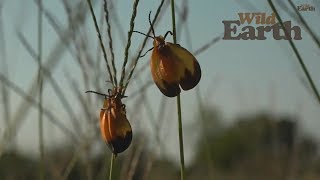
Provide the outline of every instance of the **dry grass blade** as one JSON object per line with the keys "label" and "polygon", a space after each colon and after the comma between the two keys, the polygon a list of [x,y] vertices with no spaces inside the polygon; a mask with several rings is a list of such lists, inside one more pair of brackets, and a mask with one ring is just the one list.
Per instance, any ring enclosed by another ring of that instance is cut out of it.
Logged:
{"label": "dry grass blade", "polygon": [[[72,31],[75,31],[74,23],[73,22],[73,18],[71,12],[72,14],[72,9],[68,3],[67,0],[64,0],[62,1],[66,12],[67,13],[68,21],[69,26]],[[81,67],[81,69],[85,69],[82,67],[84,66],[81,60],[80,54],[81,56],[80,50],[79,43],[77,43],[76,38],[76,33],[72,33],[71,36],[72,34],[73,45],[74,43],[77,52],[74,53],[75,56],[78,61],[78,63]],[[54,29],[58,29],[59,25],[58,28],[56,24],[52,27],[57,27]],[[55,22],[51,20],[54,25],[55,23]],[[49,14],[48,17],[51,17]],[[49,18],[52,19],[54,18]]]}
{"label": "dry grass blade", "polygon": [[[74,93],[77,98],[77,99],[81,105],[82,111],[80,111],[84,113],[84,117],[83,117],[89,124],[94,125],[95,125],[94,121],[92,119],[96,120],[96,118],[93,118],[92,115],[90,105],[86,100],[83,95],[83,93],[80,89],[78,84],[76,83],[77,81],[71,79],[69,75],[68,77],[67,75],[70,87]],[[96,126],[93,126],[92,129],[96,129]],[[97,133],[98,132],[94,133],[97,134]],[[88,136],[87,134],[86,136]]]}
{"label": "dry grass blade", "polygon": [[44,157],[44,145],[43,124],[43,92],[42,63],[42,49],[43,49],[42,45],[43,33],[42,29],[43,23],[43,11],[42,0],[36,0],[35,4],[38,4],[38,56],[37,60],[38,68],[38,73],[39,93],[39,98],[38,119],[38,129],[39,139],[38,137],[39,145],[40,158],[39,169],[39,179],[44,179],[45,177],[45,162]]}
{"label": "dry grass blade", "polygon": [[[133,147],[131,147],[129,154],[125,160],[126,163],[124,163],[121,169],[121,175],[120,179],[131,179],[134,174],[140,158],[142,154],[141,154],[145,148],[145,143],[146,143],[148,139],[147,140],[146,136],[142,136],[142,138],[137,139],[137,142],[135,142]],[[132,107],[136,107],[127,113],[132,114],[131,119],[134,120],[134,119],[141,120],[141,114],[143,106],[144,99],[142,97],[145,93],[144,91],[140,89],[140,93],[136,94],[138,95],[137,99]],[[142,122],[140,121],[136,121],[136,124]],[[129,99],[132,99],[132,95],[131,98]]]}
{"label": "dry grass blade", "polygon": [[[70,175],[71,172],[74,167],[75,166],[78,159],[78,152],[74,152],[72,157],[65,170],[61,178],[61,180],[67,180],[69,175]],[[78,149],[77,151],[79,151]]]}
{"label": "dry grass blade", "polygon": [[[0,74],[0,81],[6,85],[9,88],[19,95],[24,98],[25,102],[28,106],[30,103],[33,107],[38,108],[40,107],[38,102],[30,95],[25,92],[14,83],[9,80],[2,74]],[[79,142],[77,138],[72,131],[71,131],[60,122],[59,121],[57,117],[50,111],[49,110],[42,107],[42,110],[44,114],[48,119],[50,122],[56,126],[64,133],[68,136],[75,145]],[[13,136],[12,134],[8,134],[8,130],[6,133],[5,131],[5,135],[1,141],[0,146],[0,155],[2,155],[4,148],[7,144],[9,139]],[[11,123],[9,128],[13,129],[15,125]]]}
{"label": "dry grass blade", "polygon": [[306,29],[307,31],[310,35],[313,41],[317,44],[318,48],[320,48],[320,42],[318,38],[314,32],[312,30],[305,20],[302,16],[300,12],[298,11],[296,7],[293,3],[292,0],[288,0],[289,3],[292,9],[294,9],[295,12],[298,17],[298,18],[302,24]]}
{"label": "dry grass blade", "polygon": [[141,65],[139,69],[137,69],[135,74],[133,78],[132,76],[132,80],[133,80],[137,77],[139,76],[147,70],[150,70],[148,69],[150,64],[149,63],[147,60],[146,62],[143,62],[145,63]]}
{"label": "dry grass blade", "polygon": [[[320,95],[318,90],[304,62],[298,50],[293,42],[291,38],[288,39],[289,43],[295,54],[302,69],[307,78],[308,81],[319,104],[320,104]],[[272,1],[273,0],[268,0],[268,2],[270,6],[275,13],[278,20],[287,37],[290,37],[288,32],[284,27],[283,22],[281,18]]]}
{"label": "dry grass blade", "polygon": [[[131,69],[128,68],[126,71],[126,74],[130,74],[129,75],[127,79],[125,87],[127,87],[129,81],[128,80],[129,78],[131,82],[138,74],[142,73],[141,71],[145,70],[149,65],[149,61],[145,61],[144,60],[145,64],[143,64],[139,70],[133,70],[137,73],[136,74],[133,78],[133,73],[132,69],[134,68],[134,65],[137,65],[137,59],[138,61],[142,56],[146,56],[144,55],[141,56],[141,54],[145,47],[147,40],[151,38],[145,37],[143,41],[139,47],[140,47],[138,51],[132,56],[129,67],[131,67]],[[161,10],[161,14],[165,14],[168,6],[169,5],[168,1],[166,1],[167,3],[162,6]],[[160,21],[162,16],[159,13],[158,17],[160,18],[155,18],[159,21],[154,22],[153,27],[157,27],[158,22]],[[147,54],[147,52],[144,53]],[[137,55],[140,54],[139,56]],[[138,56],[138,59],[137,58]]]}
{"label": "dry grass blade", "polygon": [[[181,33],[184,28],[183,26],[186,25],[188,25],[187,21],[189,13],[189,4],[187,0],[186,1],[182,1],[181,4],[182,8],[180,8],[175,2],[175,10],[177,14],[179,17],[179,21],[178,21],[176,26],[177,28],[177,39],[180,39],[180,36],[183,34]],[[189,33],[189,28],[186,28],[186,31],[188,35]]]}
{"label": "dry grass blade", "polygon": [[[70,37],[72,33],[77,33],[72,31],[68,28],[63,29],[65,30],[61,30],[60,36],[60,40],[54,44],[52,50],[51,50],[47,59],[43,64],[44,67],[50,67],[51,72],[52,71],[56,68],[58,63],[60,62],[62,54],[64,53],[70,42]],[[11,121],[11,128],[9,128],[15,132],[8,134],[7,140],[10,140],[15,134],[18,130],[24,119],[27,115],[31,106],[28,105],[28,102],[24,101],[22,101],[22,103],[17,106]],[[36,95],[38,90],[37,78],[34,78],[26,94],[30,95],[32,97]],[[79,26],[83,25],[87,11],[85,11],[81,8],[80,7],[78,13],[77,11],[77,16],[79,17],[77,22],[75,22],[77,26]],[[46,83],[45,79],[44,77],[43,82]],[[80,5],[83,3],[79,3]]]}
{"label": "dry grass blade", "polygon": [[[2,60],[1,63],[1,70],[8,78],[9,76],[6,51],[6,41],[5,37],[6,37],[4,30],[4,25],[2,17],[4,17],[2,15],[4,4],[4,0],[0,1],[0,56]],[[9,127],[10,119],[10,105],[11,107],[10,100],[10,93],[6,88],[4,84],[1,84],[1,93],[3,105],[3,117],[7,128]]]}
{"label": "dry grass blade", "polygon": [[[126,89],[128,86],[134,71],[137,65],[139,59],[146,44],[148,37],[145,37],[145,38],[139,51],[134,61],[133,60],[133,65],[128,76],[126,83],[124,87],[123,94],[125,94]],[[157,9],[155,16],[152,22],[152,26],[154,26],[156,20],[160,13],[162,7],[164,3],[164,0],[162,0],[160,4]],[[152,30],[151,27],[150,27],[147,34],[150,34],[151,30]]]}
{"label": "dry grass blade", "polygon": [[[84,85],[87,90],[90,86],[89,76],[89,72],[91,72],[91,69],[94,68],[94,63],[93,59],[90,55],[89,50],[90,52],[90,48],[88,48],[88,41],[86,37],[86,33],[83,33],[83,29],[79,29],[78,33],[74,33],[72,34],[72,38],[73,44],[75,48],[75,54],[76,60],[77,60],[75,64],[78,64],[80,67]],[[68,25],[74,32],[76,29],[74,22],[77,21],[78,16],[74,16],[73,10],[76,8],[72,8],[72,6],[68,0],[63,0],[63,2],[64,8],[68,18]],[[92,97],[88,96],[88,101],[90,101]],[[97,53],[100,54],[100,51]],[[100,71],[100,68],[96,68],[99,69]]]}
{"label": "dry grass blade", "polygon": [[115,86],[115,82],[113,80],[113,75],[115,75],[114,73],[112,76],[112,72],[108,61],[106,52],[103,42],[99,27],[98,26],[95,14],[94,15],[94,11],[92,5],[91,0],[87,0],[87,1],[91,14],[94,24],[97,34],[100,44],[102,52],[103,52],[104,59],[106,63],[108,74],[109,74],[110,82],[112,82],[113,86]]}
{"label": "dry grass blade", "polygon": [[140,138],[137,144],[138,144],[138,147],[137,147],[132,155],[131,160],[128,167],[128,171],[126,175],[126,179],[133,179],[133,177],[135,173],[138,163],[140,159],[143,154],[144,148],[145,150],[145,145],[147,141],[147,140],[146,136],[142,136],[144,137]]}
{"label": "dry grass blade", "polygon": [[200,54],[201,53],[205,51],[212,46],[218,42],[222,39],[223,35],[218,35],[220,36],[215,37],[209,42],[204,45],[198,49],[194,51],[194,54],[195,56]]}
{"label": "dry grass blade", "polygon": [[[209,169],[208,176],[209,174],[210,179],[213,179],[214,175],[214,170],[213,163],[214,165],[213,159],[211,155],[211,152],[209,152],[209,139],[207,133],[207,131],[204,131],[205,135],[204,138],[206,138],[205,143],[206,148],[205,146],[206,151],[205,152],[205,156],[207,157],[208,161],[207,160],[207,165]],[[200,93],[200,87],[196,88],[196,94],[198,102],[198,108],[200,116],[201,122],[200,122],[203,128],[201,129],[204,129],[206,125],[205,117],[207,116],[206,113],[206,111],[204,111],[206,105],[205,104],[202,100]],[[210,93],[211,96],[214,93]]]}
{"label": "dry grass blade", "polygon": [[164,143],[162,142],[161,141],[161,133],[160,135],[161,130],[165,130],[167,128],[163,128],[163,126],[165,123],[165,116],[162,116],[165,114],[166,108],[166,102],[167,102],[165,97],[163,96],[162,96],[159,108],[157,119],[153,122],[152,123],[155,134],[155,144],[153,145],[154,149],[150,151],[154,153],[148,153],[147,162],[145,168],[145,169],[142,180],[143,179],[147,179],[148,175],[152,168],[154,162],[156,158],[156,156],[154,152],[159,151],[157,152],[162,152],[162,148],[164,147]]}
{"label": "dry grass blade", "polygon": [[[90,64],[92,64],[93,63],[89,60],[91,59],[88,54],[86,48],[83,47],[85,46],[84,42],[88,42],[84,40],[84,36],[81,35],[81,30],[79,30],[78,34],[74,33],[72,35],[72,39],[73,43],[72,43],[75,47],[76,52],[75,53],[77,63],[80,67],[86,88],[88,88],[89,87],[88,82],[88,70],[85,68],[87,67],[85,63]],[[71,6],[67,0],[62,0],[68,19],[68,24],[70,28],[74,31],[75,31],[74,23],[72,22],[76,21],[75,17],[72,16],[73,12]],[[82,56],[84,53],[85,58],[82,58]],[[79,42],[76,40],[80,39],[80,41]]]}
{"label": "dry grass blade", "polygon": [[319,48],[320,48],[320,44],[319,39],[312,29],[310,27],[301,14],[298,10],[297,8],[291,0],[288,0],[289,4],[291,8],[291,9],[286,5],[284,1],[277,1],[277,3],[282,10],[284,11],[296,21],[302,25],[301,27],[304,28],[311,37],[314,42],[315,42],[318,47]]}
{"label": "dry grass blade", "polygon": [[[128,39],[124,54],[124,59],[122,67],[122,71],[119,85],[121,86],[119,87],[123,87],[123,82],[125,77],[126,67],[127,62],[129,57],[129,49],[131,45],[131,38],[134,28],[134,23],[137,12],[137,8],[139,1],[140,0],[135,0],[133,4],[133,10],[130,21],[130,30],[128,32]],[[123,93],[124,95],[124,92]]]}
{"label": "dry grass blade", "polygon": [[[100,79],[97,77],[103,77],[103,72],[101,68],[100,69],[101,63],[100,43],[98,42],[97,41],[96,51],[96,55],[94,64],[93,69],[95,69],[94,73],[94,77],[93,82],[96,86],[97,89],[96,90],[100,92],[102,92],[101,87]],[[104,28],[104,16],[103,7],[101,7],[100,20],[99,24],[102,32],[104,31],[103,26]]]}
{"label": "dry grass blade", "polygon": [[[115,29],[117,29],[118,38],[119,38],[124,48],[126,45],[126,37],[125,39],[126,35],[124,29],[122,26],[122,25],[119,20],[119,18],[118,11],[114,10],[118,8],[114,7],[117,5],[113,4],[116,2],[114,1],[109,1],[110,3],[109,9],[112,17],[112,19],[111,19],[115,26]],[[111,11],[112,10],[114,11]]]}
{"label": "dry grass blade", "polygon": [[[63,44],[68,51],[70,52],[74,59],[79,59],[78,56],[79,54],[74,51],[74,50],[69,47],[71,43],[74,38],[74,34],[80,33],[79,32],[81,28],[80,27],[82,26],[85,19],[86,15],[78,12],[86,12],[84,6],[82,2],[78,3],[78,5],[77,3],[73,9],[68,9],[68,6],[65,6],[65,7],[69,13],[74,12],[76,12],[72,14],[68,14],[68,17],[76,17],[78,18],[73,18],[70,26],[72,27],[71,30],[68,26],[66,29],[70,32],[67,37],[64,31],[60,28],[63,27],[61,22],[60,24],[56,17],[54,17],[52,13],[50,13],[47,9],[43,7],[43,12],[46,18],[46,19],[56,33]],[[78,64],[82,62],[79,62],[75,64]]]}
{"label": "dry grass blade", "polygon": [[143,91],[143,92],[147,89],[152,85],[154,84],[153,80],[151,80],[147,81],[142,87],[141,85],[141,88],[133,92],[128,96],[133,98],[138,97],[138,94],[139,96],[142,91]]}
{"label": "dry grass blade", "polygon": [[1,56],[5,61],[6,57],[6,42],[4,29],[4,25],[2,17],[3,17],[2,14],[4,5],[4,1],[0,1],[0,54]]}
{"label": "dry grass blade", "polygon": [[68,74],[67,77],[72,90],[77,97],[77,99],[81,105],[79,106],[83,109],[80,111],[84,113],[84,118],[83,116],[81,117],[88,121],[89,126],[86,126],[87,128],[85,132],[84,137],[82,140],[82,145],[85,156],[86,162],[85,166],[88,179],[93,179],[92,168],[93,165],[90,159],[90,148],[91,148],[94,141],[92,140],[96,139],[99,134],[99,131],[97,130],[96,121],[96,117],[92,115],[90,105],[90,103],[88,103],[83,95],[83,93],[80,89],[78,84],[76,83],[78,82],[73,79],[72,80]]}
{"label": "dry grass blade", "polygon": [[117,73],[115,65],[115,61],[113,47],[113,41],[111,33],[111,28],[109,16],[109,12],[107,0],[104,0],[104,6],[105,18],[107,26],[107,32],[109,40],[109,45],[111,56],[111,62],[114,74],[114,75],[113,79],[114,77],[115,86],[117,86]]}
{"label": "dry grass blade", "polygon": [[[62,43],[65,47],[66,48],[70,51],[71,55],[74,56],[76,55],[76,53],[70,50],[69,45],[71,43],[67,42],[72,38],[70,38],[73,33],[70,29],[70,31],[66,37],[65,32],[67,31],[63,32],[63,30],[61,28],[62,26],[60,22],[55,18],[53,14],[51,14],[44,6],[43,8],[43,12],[46,19],[56,33],[60,39]],[[18,27],[17,29],[19,29]],[[67,37],[69,38],[66,38]]]}
{"label": "dry grass blade", "polygon": [[[149,139],[144,138],[141,138],[138,147],[135,152],[132,158],[132,160],[129,166],[127,177],[128,179],[132,179],[135,172],[137,168],[137,166],[141,156],[143,155],[143,151],[145,150],[145,145],[148,140]],[[145,89],[140,89],[140,93],[139,94],[140,96],[138,101],[143,104],[146,109],[147,114],[148,118],[151,122],[155,122],[156,120],[154,114],[154,113],[151,107],[152,107],[148,98],[146,95],[145,90],[147,89],[143,88]],[[137,78],[135,82],[139,82],[139,88],[141,84],[142,86],[143,81],[139,78]]]}
{"label": "dry grass blade", "polygon": [[[69,102],[67,100],[66,96],[65,96],[63,91],[58,82],[52,77],[50,72],[47,68],[42,66],[42,75],[44,75],[47,79],[49,83],[52,87],[57,96],[68,115],[69,115],[74,128],[75,132],[78,132],[81,136],[83,135],[81,126],[80,125],[78,121],[77,122],[76,114],[73,109]],[[26,40],[23,35],[19,32],[17,34],[18,38],[29,54],[31,55],[33,60],[37,60],[38,58],[37,54],[35,52],[30,45]]]}

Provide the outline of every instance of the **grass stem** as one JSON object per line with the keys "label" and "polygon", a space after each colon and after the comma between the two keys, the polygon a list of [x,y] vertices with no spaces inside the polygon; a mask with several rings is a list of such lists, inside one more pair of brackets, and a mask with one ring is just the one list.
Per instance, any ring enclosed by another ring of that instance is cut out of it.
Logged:
{"label": "grass stem", "polygon": [[94,12],[92,5],[91,0],[87,0],[87,1],[91,14],[94,24],[97,34],[101,48],[103,53],[104,59],[106,63],[107,67],[107,71],[109,75],[110,81],[113,85],[114,87],[115,85],[114,79],[113,77],[117,75],[114,74],[115,72],[114,73],[113,71],[113,75],[107,58],[107,54],[104,46],[103,41],[98,24]]}
{"label": "grass stem", "polygon": [[[177,97],[177,104],[178,122],[179,139],[180,157],[180,165],[181,169],[180,174],[181,180],[184,180],[185,178],[185,172],[184,155],[183,137],[182,119],[181,106],[181,102],[180,93]],[[176,36],[175,18],[175,11],[174,0],[171,0],[172,24],[173,40],[175,44],[177,43]]]}
{"label": "grass stem", "polygon": [[109,47],[111,55],[111,62],[114,74],[114,75],[113,79],[114,77],[115,86],[118,86],[117,81],[117,70],[116,70],[114,54],[113,47],[113,41],[111,33],[111,26],[110,22],[108,4],[107,0],[104,0],[104,6],[105,18],[107,26],[107,32],[109,40]]}
{"label": "grass stem", "polygon": [[139,2],[139,0],[135,0],[133,4],[133,9],[130,21],[130,28],[128,32],[128,37],[127,46],[126,44],[124,55],[124,59],[122,67],[122,71],[119,85],[121,86],[119,87],[123,87],[124,80],[125,76],[126,69],[126,65],[128,61],[129,55],[129,49],[131,45],[131,39],[134,28],[136,15],[137,15],[137,9]]}
{"label": "grass stem", "polygon": [[38,15],[38,74],[39,94],[39,98],[38,121],[39,144],[40,159],[39,168],[39,179],[41,180],[45,179],[44,167],[44,148],[43,129],[43,111],[42,106],[43,108],[43,88],[42,69],[42,21],[42,0],[37,0],[38,6],[39,4]]}
{"label": "grass stem", "polygon": [[[305,74],[313,92],[314,92],[314,96],[315,95],[318,102],[320,105],[320,96],[319,92],[316,87],[312,78],[301,56],[291,38],[288,38],[289,43],[295,54],[303,71]],[[283,22],[281,18],[272,1],[270,0],[268,0],[268,2],[270,6],[275,13],[278,21],[279,21],[280,24],[285,33],[286,38],[287,37],[290,37],[290,35],[286,29],[285,28]]]}
{"label": "grass stem", "polygon": [[[134,62],[129,74],[125,85],[124,84],[123,94],[125,94],[125,92],[131,79],[131,78],[136,67],[141,54],[142,54],[142,52],[147,42],[148,37],[145,37],[142,44],[140,49],[135,59],[134,58]],[[162,0],[159,5],[156,12],[155,16],[152,22],[152,26],[149,28],[148,33],[145,34],[150,34],[151,30],[151,27],[153,27],[159,15],[161,10],[164,3],[164,0]]]}
{"label": "grass stem", "polygon": [[311,39],[315,42],[318,47],[319,49],[320,47],[320,42],[318,38],[311,28],[310,27],[307,22],[303,17],[296,7],[292,1],[293,0],[288,0],[289,3],[291,7],[294,11],[298,17],[298,18],[304,27],[311,37]]}
{"label": "grass stem", "polygon": [[112,153],[112,156],[110,162],[109,176],[109,180],[112,180],[113,166],[115,158],[115,154]]}
{"label": "grass stem", "polygon": [[180,156],[180,163],[181,173],[180,171],[181,176],[181,180],[184,180],[185,178],[185,172],[184,155],[183,137],[182,118],[181,107],[181,104],[180,93],[177,97],[177,107],[178,119],[178,123],[179,139]]}

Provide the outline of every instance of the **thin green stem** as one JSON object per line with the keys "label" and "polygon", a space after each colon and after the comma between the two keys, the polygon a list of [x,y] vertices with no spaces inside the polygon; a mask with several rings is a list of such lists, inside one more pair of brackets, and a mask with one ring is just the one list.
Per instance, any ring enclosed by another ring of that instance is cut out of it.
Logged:
{"label": "thin green stem", "polygon": [[112,180],[113,166],[115,158],[115,154],[112,153],[112,156],[110,162],[109,176],[109,180]]}
{"label": "thin green stem", "polygon": [[181,180],[184,180],[185,178],[185,168],[184,157],[184,153],[183,136],[182,121],[181,104],[180,93],[177,97],[177,107],[178,119],[178,123],[179,139],[180,156],[180,163],[181,173],[180,171],[181,176]]}
{"label": "thin green stem", "polygon": [[305,74],[313,92],[317,99],[319,104],[320,104],[320,96],[319,92],[316,87],[312,78],[302,58],[295,45],[290,37],[290,35],[286,29],[285,28],[283,22],[281,18],[272,1],[270,0],[268,0],[268,2],[270,6],[275,13],[278,20],[281,26],[285,33],[285,36],[290,38],[288,38],[289,43],[295,54],[299,62],[301,67],[302,67],[303,71]]}
{"label": "thin green stem", "polygon": [[39,4],[38,13],[38,73],[39,93],[39,101],[38,118],[39,122],[38,123],[39,143],[40,158],[39,169],[39,179],[41,180],[45,179],[44,172],[44,148],[43,129],[43,108],[42,110],[43,104],[43,88],[42,69],[42,21],[42,0],[37,0],[38,6]]}
{"label": "thin green stem", "polygon": [[[184,180],[185,178],[185,172],[184,155],[183,137],[182,120],[181,106],[181,102],[180,93],[177,97],[177,105],[178,123],[179,139],[180,157],[180,164],[181,170],[180,172],[181,176],[181,180]],[[173,40],[175,44],[177,43],[176,36],[175,18],[175,11],[174,4],[174,0],[171,0],[172,19],[172,24]]]}
{"label": "thin green stem", "polygon": [[171,4],[172,18],[172,25],[173,39],[174,43],[177,43],[176,37],[176,33],[175,18],[175,8],[174,3],[175,5],[174,0],[171,0]]}

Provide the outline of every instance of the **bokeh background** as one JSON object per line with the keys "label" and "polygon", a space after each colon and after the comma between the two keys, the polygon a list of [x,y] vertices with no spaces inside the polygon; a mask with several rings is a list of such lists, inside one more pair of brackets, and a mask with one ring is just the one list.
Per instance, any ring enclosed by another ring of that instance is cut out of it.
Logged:
{"label": "bokeh background", "polygon": [[[176,0],[177,35],[179,44],[194,53],[201,66],[202,78],[197,88],[181,93],[184,142],[187,179],[320,179],[320,163],[318,146],[320,135],[320,105],[313,93],[293,51],[286,40],[272,40],[272,34],[268,32],[266,40],[222,40],[224,29],[223,20],[239,20],[238,12],[272,12],[266,0],[247,0],[209,1]],[[0,179],[38,179],[40,168],[44,169],[46,179],[107,179],[109,164],[110,152],[100,135],[99,124],[99,114],[104,98],[84,93],[87,89],[106,93],[111,86],[107,81],[109,78],[87,2],[83,0],[67,0],[43,1],[42,19],[42,44],[39,45],[38,17],[39,1],[0,0]],[[114,169],[114,179],[178,179],[180,174],[179,170],[179,149],[176,110],[176,99],[164,97],[153,83],[150,75],[149,62],[151,53],[139,59],[136,70],[126,92],[127,98],[122,101],[126,104],[127,116],[133,128],[133,141],[129,149],[117,157]],[[274,2],[283,20],[290,21],[301,28],[302,40],[294,41],[317,87],[320,87],[320,48],[298,17],[288,1],[276,0]],[[124,57],[124,50],[127,40],[133,1],[109,1],[110,20],[115,60],[118,72],[120,72]],[[151,10],[153,16],[160,3],[160,0],[140,0],[134,30],[145,32],[149,30],[148,15]],[[292,0],[295,5],[308,4],[315,7],[315,11],[299,11],[319,41],[320,29],[320,2],[316,0]],[[162,35],[171,29],[171,17],[169,1],[165,0],[155,27],[156,35]],[[92,0],[109,58],[111,57],[102,0]],[[44,163],[40,163],[39,138],[39,91],[43,94],[42,106],[43,112]],[[127,71],[130,69],[145,36],[133,34]],[[43,68],[43,72],[39,73],[39,49]],[[152,45],[152,39],[149,39],[143,53]],[[39,85],[39,79],[43,81],[43,90]],[[167,41],[172,41],[172,37],[168,36]]]}

